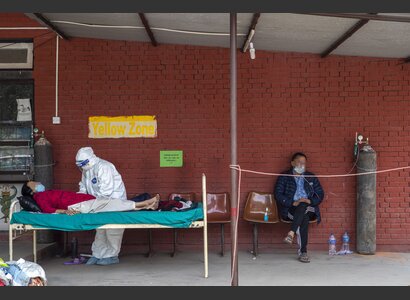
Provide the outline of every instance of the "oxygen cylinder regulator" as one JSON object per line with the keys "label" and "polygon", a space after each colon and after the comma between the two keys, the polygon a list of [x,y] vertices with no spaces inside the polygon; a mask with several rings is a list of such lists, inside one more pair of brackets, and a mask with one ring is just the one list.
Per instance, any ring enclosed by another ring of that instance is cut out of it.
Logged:
{"label": "oxygen cylinder regulator", "polygon": [[358,134],[358,132],[356,132],[355,138],[354,153],[354,157],[355,159],[358,155],[359,151],[359,145],[366,144],[364,145],[368,145],[369,143],[369,138],[365,138],[367,139],[365,141],[364,138],[362,134]]}

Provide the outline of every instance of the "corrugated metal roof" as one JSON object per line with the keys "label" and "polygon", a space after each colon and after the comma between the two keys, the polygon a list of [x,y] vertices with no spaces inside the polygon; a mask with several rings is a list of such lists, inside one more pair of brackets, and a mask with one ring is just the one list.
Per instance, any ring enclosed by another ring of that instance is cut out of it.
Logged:
{"label": "corrugated metal roof", "polygon": [[[358,19],[324,16],[283,13],[262,13],[257,24],[253,42],[256,49],[272,51],[286,51],[312,53],[320,54],[357,22]],[[145,13],[146,18],[156,39],[159,44],[181,44],[217,47],[229,47],[229,14],[225,13]],[[43,16],[69,36],[78,37],[149,42],[150,40],[138,13],[44,13]],[[332,54],[361,56],[392,57],[402,58],[410,55],[410,23],[377,21],[371,20],[336,49]],[[238,13],[238,46],[241,47],[246,38],[253,15],[249,13]],[[410,17],[410,13],[392,14],[381,13],[378,15]],[[27,14],[31,17],[36,18],[31,14]]]}

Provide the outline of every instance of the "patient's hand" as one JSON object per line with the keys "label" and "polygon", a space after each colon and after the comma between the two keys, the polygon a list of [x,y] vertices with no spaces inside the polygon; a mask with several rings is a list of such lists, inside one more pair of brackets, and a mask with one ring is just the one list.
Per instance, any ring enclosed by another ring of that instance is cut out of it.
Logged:
{"label": "patient's hand", "polygon": [[73,215],[81,213],[79,212],[81,211],[70,209],[68,211],[67,209],[65,213],[68,215]]}

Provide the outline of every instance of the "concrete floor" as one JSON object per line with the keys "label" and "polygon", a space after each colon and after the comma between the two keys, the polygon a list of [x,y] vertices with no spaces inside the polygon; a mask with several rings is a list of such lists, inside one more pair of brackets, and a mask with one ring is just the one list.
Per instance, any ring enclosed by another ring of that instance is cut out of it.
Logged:
{"label": "concrete floor", "polygon": [[[15,240],[13,248],[14,248],[13,259],[16,260],[20,258],[24,258],[26,260],[32,261],[33,257],[32,246],[33,248],[32,242],[27,240]],[[50,254],[55,252],[56,245],[54,242],[49,244],[37,244],[37,254],[39,260],[43,257],[47,257],[51,255]],[[9,246],[8,242],[4,241],[0,241],[0,256],[3,260],[8,261],[9,259]]]}
{"label": "concrete floor", "polygon": [[[312,262],[308,264],[299,263],[296,259],[294,250],[271,250],[261,254],[254,261],[250,254],[243,251],[239,253],[239,285],[247,286],[275,285],[279,286],[288,285],[317,285],[321,286],[350,285],[355,286],[399,285],[410,286],[410,253],[391,253],[381,252],[372,256],[364,256],[356,254],[345,256],[330,257],[324,252],[310,252]],[[175,286],[194,285],[207,285],[211,286],[224,285],[230,285],[230,253],[224,257],[220,257],[217,253],[209,253],[209,278],[203,278],[203,255],[199,252],[184,252],[180,251],[173,259],[165,253],[156,253],[152,257],[146,258],[142,255],[125,255],[120,258],[120,264],[109,266],[88,266],[84,265],[66,266],[62,264],[69,259],[45,259],[40,262],[46,272],[50,286],[59,286],[82,285],[91,286],[102,285],[106,286],[165,285]]]}

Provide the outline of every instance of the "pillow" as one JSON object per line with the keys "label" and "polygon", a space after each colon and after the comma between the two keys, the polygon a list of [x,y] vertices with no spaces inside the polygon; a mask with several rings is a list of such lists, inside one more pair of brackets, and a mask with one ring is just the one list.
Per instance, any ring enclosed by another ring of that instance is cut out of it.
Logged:
{"label": "pillow", "polygon": [[17,197],[22,208],[27,211],[36,212],[42,212],[40,208],[32,197],[26,196],[19,196],[21,197]]}

